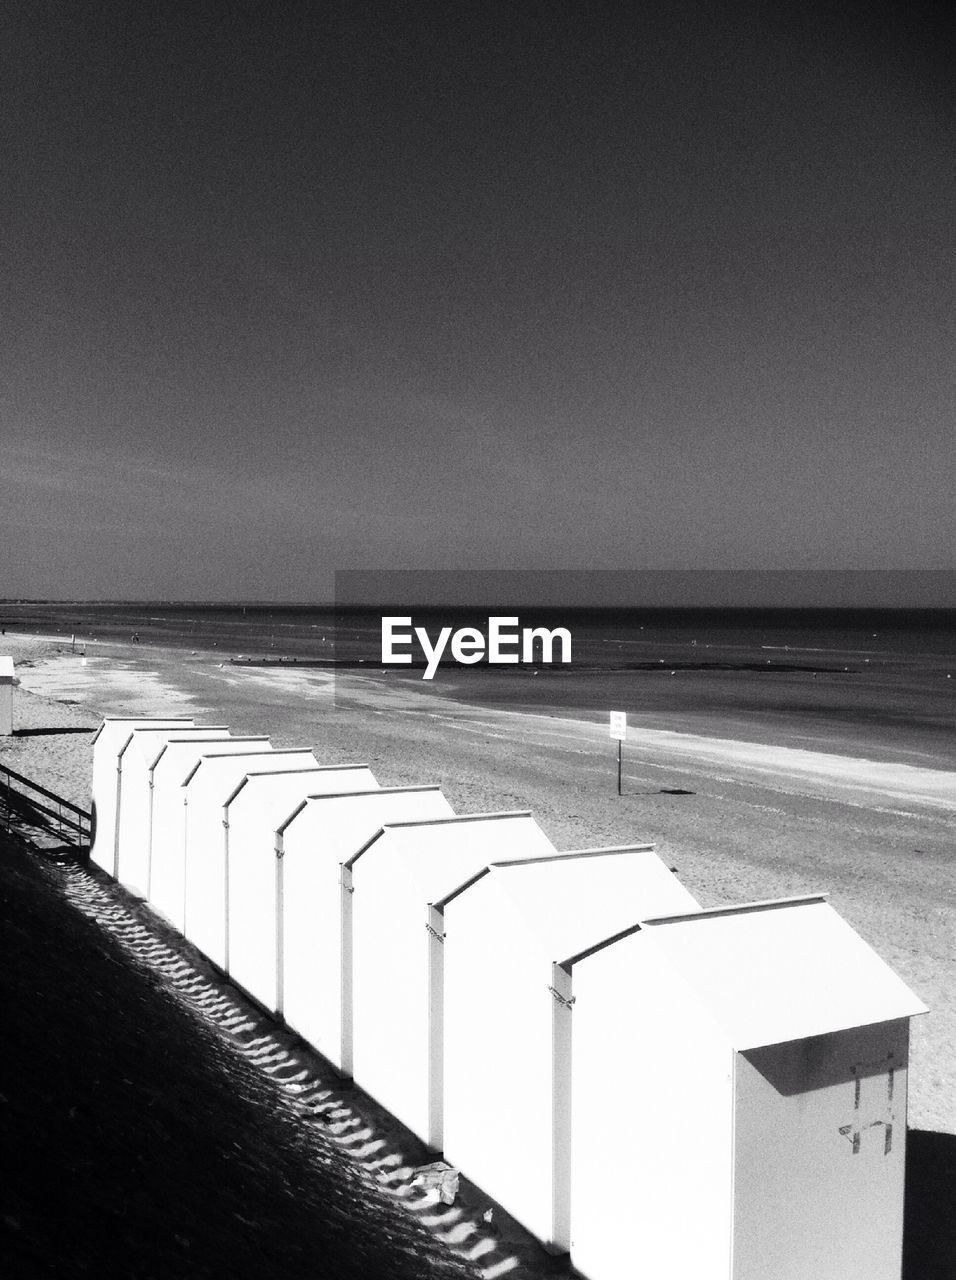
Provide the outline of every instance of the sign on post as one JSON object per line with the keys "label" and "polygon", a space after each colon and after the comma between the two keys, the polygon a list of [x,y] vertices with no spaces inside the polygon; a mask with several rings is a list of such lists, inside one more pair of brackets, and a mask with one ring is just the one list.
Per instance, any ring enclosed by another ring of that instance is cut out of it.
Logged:
{"label": "sign on post", "polygon": [[624,712],[610,711],[609,735],[612,740],[616,739],[618,744],[617,761],[617,794],[622,796],[622,743],[626,739],[627,729],[627,718]]}

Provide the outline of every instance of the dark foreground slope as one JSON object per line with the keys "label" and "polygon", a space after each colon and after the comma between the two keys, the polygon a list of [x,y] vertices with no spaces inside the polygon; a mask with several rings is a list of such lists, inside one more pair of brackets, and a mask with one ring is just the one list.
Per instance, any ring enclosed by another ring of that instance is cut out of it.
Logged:
{"label": "dark foreground slope", "polygon": [[306,1122],[270,1090],[261,1073],[182,1008],[147,968],[131,964],[117,942],[65,898],[60,867],[0,838],[0,1274],[7,1278],[121,1276],[126,1280],[221,1280],[402,1278],[473,1276],[475,1271],[452,1255],[345,1155],[315,1122]]}

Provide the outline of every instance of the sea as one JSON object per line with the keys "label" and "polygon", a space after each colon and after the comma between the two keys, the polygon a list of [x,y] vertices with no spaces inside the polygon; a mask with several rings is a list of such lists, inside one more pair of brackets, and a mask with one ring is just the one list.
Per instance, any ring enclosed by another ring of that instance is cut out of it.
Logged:
{"label": "sea", "polygon": [[[510,604],[506,612],[523,626],[565,627],[572,637],[571,663],[461,666],[446,658],[433,680],[423,683],[424,659],[389,672],[387,678],[471,703],[597,718],[616,708],[648,726],[843,751],[887,755],[923,765],[956,768],[956,609],[524,608]],[[442,626],[486,628],[489,610],[383,605],[376,608],[236,603],[94,603],[0,601],[0,630],[51,635],[74,647],[135,646],[210,655],[218,663],[264,667],[319,667],[381,676],[381,616],[408,616],[434,638]]]}

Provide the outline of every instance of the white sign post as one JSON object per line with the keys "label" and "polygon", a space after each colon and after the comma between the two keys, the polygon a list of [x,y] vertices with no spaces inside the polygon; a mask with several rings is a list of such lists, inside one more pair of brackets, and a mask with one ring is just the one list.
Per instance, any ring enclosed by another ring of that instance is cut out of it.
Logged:
{"label": "white sign post", "polygon": [[627,729],[627,722],[626,713],[610,711],[609,735],[612,740],[617,740],[618,746],[617,761],[618,769],[617,782],[618,796],[622,795],[622,743],[626,739]]}

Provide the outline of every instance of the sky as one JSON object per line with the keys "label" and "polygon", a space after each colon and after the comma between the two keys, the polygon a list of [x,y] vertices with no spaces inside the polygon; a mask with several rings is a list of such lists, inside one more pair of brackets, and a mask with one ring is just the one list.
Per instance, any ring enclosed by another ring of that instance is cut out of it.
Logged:
{"label": "sky", "polygon": [[956,568],[953,479],[956,474],[956,99],[952,36],[942,7],[857,3],[428,3],[84,3],[10,0],[0,15],[0,597],[298,600],[330,599],[336,569],[943,570]]}
{"label": "sky", "polygon": [[599,570],[592,568],[585,570],[345,570],[335,573],[334,598],[336,605],[382,606],[393,616],[403,616],[419,606],[440,606],[512,612],[533,607],[588,608],[792,609],[911,610],[944,609],[953,612],[956,599],[956,571],[930,570]]}

